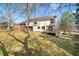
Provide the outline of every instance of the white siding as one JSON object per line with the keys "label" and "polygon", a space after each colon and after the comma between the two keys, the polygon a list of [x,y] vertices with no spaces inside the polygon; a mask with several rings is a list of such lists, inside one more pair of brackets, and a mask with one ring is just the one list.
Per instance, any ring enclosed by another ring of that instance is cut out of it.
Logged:
{"label": "white siding", "polygon": [[[42,26],[46,26],[50,24],[50,21],[39,21],[38,23],[37,21],[37,26],[33,26],[33,31],[37,31],[41,32],[46,31],[42,29]],[[40,26],[40,29],[38,29],[38,26]]]}
{"label": "white siding", "polygon": [[[29,26],[33,26],[33,22],[31,22],[30,21]],[[27,22],[26,25],[27,27]]]}
{"label": "white siding", "polygon": [[50,24],[50,21],[39,21],[41,22],[37,22],[37,26],[46,26]]}
{"label": "white siding", "polygon": [[30,22],[29,26],[33,26],[34,22]]}
{"label": "white siding", "polygon": [[[43,27],[41,26],[45,26],[45,29],[47,25],[48,27],[50,24],[50,20],[47,21],[37,21],[37,25],[34,26],[34,22],[30,22],[29,25],[29,26],[33,26],[33,31],[37,31],[42,32],[46,30],[41,28]],[[37,27],[40,26],[40,29]],[[54,25],[54,23],[51,24]],[[26,25],[27,27],[27,24]]]}
{"label": "white siding", "polygon": [[[49,19],[48,21],[37,21],[37,25],[35,26],[45,26],[50,24],[50,23]],[[30,22],[29,25],[30,26],[34,26],[34,22]],[[26,25],[27,27],[27,22]]]}
{"label": "white siding", "polygon": [[39,32],[37,31],[41,32],[46,31],[42,29],[42,27],[41,25],[39,30],[38,27],[39,26],[33,26],[33,31],[35,31]]}

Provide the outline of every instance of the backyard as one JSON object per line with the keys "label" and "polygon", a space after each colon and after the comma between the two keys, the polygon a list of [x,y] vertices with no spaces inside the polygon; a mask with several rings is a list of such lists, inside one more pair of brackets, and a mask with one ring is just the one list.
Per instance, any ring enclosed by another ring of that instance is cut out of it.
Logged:
{"label": "backyard", "polygon": [[73,4],[75,3],[49,3],[43,4],[45,3],[19,3],[21,4],[15,3],[1,3],[0,6],[0,56],[78,56],[79,54],[79,4],[77,3]]}
{"label": "backyard", "polygon": [[[73,40],[75,39],[72,40],[64,39],[51,35],[45,33],[35,32],[30,32],[29,43],[28,42],[29,49],[30,53],[29,51],[30,55],[39,56],[68,56],[75,55],[79,55],[79,50],[78,52],[79,48],[79,40]],[[25,52],[22,44],[14,39],[14,38],[9,35],[8,36],[8,32],[3,32],[5,31],[1,32],[0,33],[0,40],[5,46],[5,47],[2,51],[0,48],[0,55],[4,55],[5,54],[2,52],[6,50],[9,56],[13,55],[18,56],[22,55],[23,57],[25,54]],[[24,37],[25,37],[28,35],[23,32],[19,31],[12,31],[11,34],[14,34],[15,37],[22,41],[23,41]]]}

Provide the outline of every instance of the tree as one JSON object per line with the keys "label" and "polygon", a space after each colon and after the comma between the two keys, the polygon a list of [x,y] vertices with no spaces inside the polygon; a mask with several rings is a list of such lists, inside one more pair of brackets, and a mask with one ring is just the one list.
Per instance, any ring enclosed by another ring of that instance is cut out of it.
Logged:
{"label": "tree", "polygon": [[70,27],[71,30],[71,25],[74,18],[72,14],[69,12],[67,11],[63,13],[61,17],[61,20],[59,24],[60,29],[63,30],[64,34],[67,29],[68,31]]}
{"label": "tree", "polygon": [[[22,44],[26,53],[26,55],[31,55],[31,52],[28,45],[30,35],[29,32],[29,20],[31,16],[35,11],[36,6],[37,8],[36,4],[28,4],[28,3],[24,5],[26,7],[23,9],[22,10],[23,13],[21,13],[26,15],[27,22],[26,25],[27,29],[27,33],[25,30],[21,30],[26,34],[28,35],[22,40],[24,41],[22,41],[17,38],[12,34],[11,33],[11,32],[8,33],[10,36],[14,38],[14,39]],[[21,6],[20,5],[20,7],[21,7]]]}
{"label": "tree", "polygon": [[[30,37],[30,34],[29,34],[29,20],[31,18],[31,15],[33,15],[34,14],[34,16],[37,15],[34,13],[39,12],[40,15],[40,11],[36,11],[38,9],[40,10],[39,8],[42,6],[44,7],[42,9],[45,8],[45,10],[44,13],[46,13],[48,10],[50,6],[50,4],[36,4],[35,3],[33,4],[33,3],[30,3],[31,4],[27,3],[27,4],[1,4],[1,6],[3,6],[3,9],[4,9],[3,11],[5,12],[0,12],[0,14],[1,16],[0,17],[1,19],[4,19],[5,21],[7,21],[8,24],[7,24],[7,29],[10,32],[8,33],[10,36],[13,37],[15,40],[22,44],[26,53],[26,55],[32,55],[30,54],[30,50],[28,44],[29,43],[29,37]],[[27,19],[27,22],[26,25],[27,25],[27,32],[25,30],[22,30],[26,34],[27,34],[26,37],[23,39],[23,41],[19,40],[18,38],[15,37],[15,35],[14,35],[15,33],[12,34],[10,30],[10,28],[13,23],[15,23],[15,22],[18,18],[22,17],[25,18],[25,21]],[[62,14],[62,12],[60,11],[62,9],[62,7],[61,8],[62,4],[61,4],[57,8],[58,11]],[[67,16],[71,17],[68,14],[66,14]],[[17,15],[17,17],[14,16]],[[68,17],[66,17],[68,19]],[[64,23],[62,23],[63,25]],[[63,21],[60,21],[63,22]],[[45,6],[47,6],[45,7]],[[21,8],[21,7],[23,7]],[[18,14],[20,14],[18,15]],[[69,19],[69,20],[71,20]],[[71,22],[69,21],[69,22]],[[62,16],[63,17],[63,16]],[[65,17],[65,16],[64,16]],[[64,19],[64,18],[63,18]],[[66,20],[66,19],[65,19]]]}
{"label": "tree", "polygon": [[3,9],[2,8],[3,12],[1,10],[0,13],[1,17],[0,17],[3,21],[8,23],[7,26],[7,31],[10,31],[10,27],[14,22],[14,18],[13,20],[14,11],[16,10],[12,9],[14,10],[10,9],[13,8],[11,6],[13,5],[7,4],[0,4],[1,7],[2,5]]}
{"label": "tree", "polygon": [[75,16],[76,20],[77,27],[79,28],[79,3],[76,4],[77,7]]}
{"label": "tree", "polygon": [[0,26],[2,29],[6,29],[7,28],[7,24],[9,23],[6,22],[2,22],[1,21]]}
{"label": "tree", "polygon": [[[1,13],[1,18],[6,20],[8,24],[7,27],[8,25],[7,30],[10,32],[8,34],[12,37],[17,41],[22,44],[26,53],[26,55],[30,55],[30,50],[28,46],[29,38],[30,37],[29,30],[29,19],[30,19],[32,14],[35,12],[36,8],[40,8],[38,7],[42,4],[37,4],[29,3],[31,4],[28,3],[26,4],[0,4],[3,6],[4,12],[1,12],[0,15]],[[26,34],[28,35],[23,39],[23,41],[20,40],[14,36],[15,33],[12,34],[10,30],[10,26],[12,25],[14,21],[21,17],[23,17],[24,19],[23,15],[24,17],[25,15],[25,21],[27,18],[27,24],[26,22],[27,28],[27,33],[25,30],[21,30]],[[14,16],[17,14],[18,14],[20,15],[15,18]],[[13,9],[12,7],[13,5]],[[43,3],[43,5],[44,5],[44,4]],[[21,7],[22,7],[22,8],[21,9]]]}
{"label": "tree", "polygon": [[[14,4],[6,3],[8,4],[3,3],[5,4],[0,4],[0,8],[1,6],[2,10],[0,10],[0,19],[3,21],[8,23],[7,26],[7,30],[10,31],[10,27],[14,24],[15,24],[15,21],[20,18],[24,16],[24,15],[27,16],[27,11],[28,7],[27,9],[27,4]],[[30,5],[30,7],[31,7],[31,6]],[[22,7],[22,8],[21,9],[21,7]],[[30,8],[29,7],[29,9],[30,9]],[[29,12],[28,11],[28,13],[29,13]],[[16,16],[17,16],[17,17],[16,18]]]}

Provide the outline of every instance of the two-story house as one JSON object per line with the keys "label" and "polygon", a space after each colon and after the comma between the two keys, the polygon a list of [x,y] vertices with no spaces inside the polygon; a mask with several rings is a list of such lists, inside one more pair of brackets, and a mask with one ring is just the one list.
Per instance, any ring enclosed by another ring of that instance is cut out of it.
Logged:
{"label": "two-story house", "polygon": [[[37,18],[29,19],[29,29],[32,31],[45,32],[51,32],[52,31],[53,32],[55,28],[55,20],[56,16],[49,16],[45,17]],[[26,28],[27,26],[27,20],[26,22]]]}

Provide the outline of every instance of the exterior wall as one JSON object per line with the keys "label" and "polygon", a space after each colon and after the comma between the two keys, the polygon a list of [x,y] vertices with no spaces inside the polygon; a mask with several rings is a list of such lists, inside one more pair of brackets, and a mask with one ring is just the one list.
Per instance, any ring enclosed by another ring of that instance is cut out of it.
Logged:
{"label": "exterior wall", "polygon": [[30,22],[29,25],[29,26],[33,26],[34,22]]}
{"label": "exterior wall", "polygon": [[37,22],[37,26],[46,26],[50,24],[50,20],[46,21],[41,21]]}
{"label": "exterior wall", "polygon": [[[41,32],[48,31],[48,26],[50,25],[54,26],[55,24],[50,22],[50,20],[46,20],[48,21],[37,21],[37,23],[38,24],[34,25],[34,22],[30,22],[29,25],[30,26],[34,27],[33,28],[33,31],[37,31]],[[43,26],[45,26],[45,29],[42,29]],[[38,27],[39,25],[40,29]],[[27,22],[26,25],[27,27]]]}
{"label": "exterior wall", "polygon": [[42,32],[46,31],[46,29],[42,29],[42,27],[41,25],[39,30],[38,27],[39,26],[33,26],[33,31],[35,31],[39,32],[37,31]]}
{"label": "exterior wall", "polygon": [[[37,25],[35,26],[45,26],[50,24],[50,20],[46,21],[37,21]],[[30,22],[29,25],[30,26],[34,26],[34,22]],[[26,25],[27,27],[27,22]]]}
{"label": "exterior wall", "polygon": [[[33,31],[37,31],[42,32],[46,31],[46,25],[47,27],[50,23],[50,21],[41,21],[37,22],[37,25],[35,26],[33,26]],[[42,29],[42,26],[45,26],[45,29]],[[38,27],[39,25],[40,29]],[[32,23],[31,22],[31,24],[32,24]]]}
{"label": "exterior wall", "polygon": [[27,27],[26,29],[25,25],[16,25],[15,24],[14,29],[19,31],[23,31],[23,30],[27,32]]}

